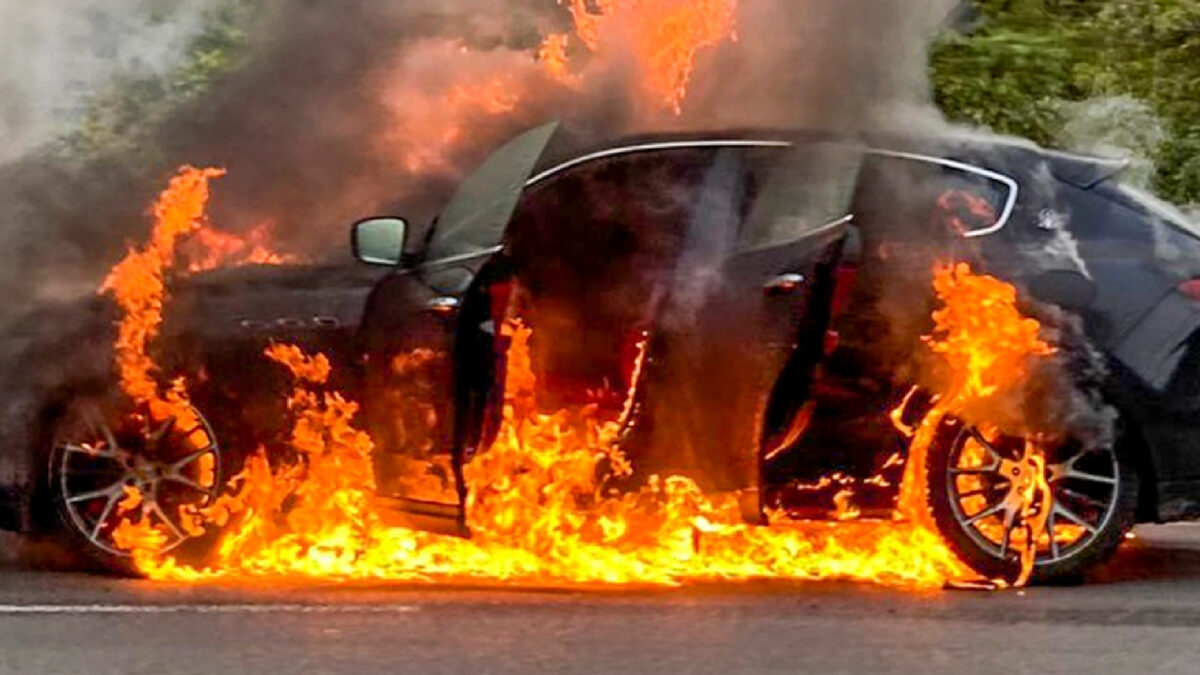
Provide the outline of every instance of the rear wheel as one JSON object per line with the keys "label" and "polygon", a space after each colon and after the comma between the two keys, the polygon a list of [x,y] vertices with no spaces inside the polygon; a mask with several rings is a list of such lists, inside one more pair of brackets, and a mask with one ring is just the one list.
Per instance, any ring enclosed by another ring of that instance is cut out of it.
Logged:
{"label": "rear wheel", "polygon": [[221,451],[211,426],[199,412],[192,408],[177,416],[157,420],[146,410],[106,398],[82,398],[71,403],[53,426],[49,473],[50,487],[64,533],[73,547],[104,569],[122,573],[134,572],[130,552],[118,544],[114,535],[122,521],[152,526],[157,533],[150,548],[158,553],[182,548],[179,553],[187,553],[203,544],[189,534],[184,513],[209,506],[219,495],[222,472]]}
{"label": "rear wheel", "polygon": [[1028,440],[991,433],[955,420],[944,421],[927,455],[928,498],[934,521],[948,543],[964,561],[986,577],[1016,579],[1022,567],[1021,556],[1032,546],[1035,555],[1032,579],[1036,582],[1064,581],[1079,578],[1086,570],[1109,559],[1134,523],[1138,493],[1137,475],[1114,447],[1090,448],[1069,440],[1031,453]]}

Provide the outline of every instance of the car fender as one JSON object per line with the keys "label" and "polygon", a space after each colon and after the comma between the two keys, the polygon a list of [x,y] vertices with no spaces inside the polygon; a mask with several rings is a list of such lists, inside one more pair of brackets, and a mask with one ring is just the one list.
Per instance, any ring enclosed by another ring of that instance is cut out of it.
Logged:
{"label": "car fender", "polygon": [[1187,351],[1189,340],[1200,328],[1200,304],[1176,291],[1171,291],[1160,302],[1117,342],[1112,351],[1113,356],[1154,390],[1161,392],[1167,388]]}

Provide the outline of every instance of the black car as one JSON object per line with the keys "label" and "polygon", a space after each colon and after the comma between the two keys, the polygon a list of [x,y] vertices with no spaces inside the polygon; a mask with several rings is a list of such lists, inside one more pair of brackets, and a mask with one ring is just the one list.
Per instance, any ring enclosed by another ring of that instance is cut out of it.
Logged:
{"label": "black car", "polygon": [[[1108,443],[1061,451],[1047,469],[1056,515],[1076,532],[1038,550],[1039,578],[1073,575],[1108,556],[1135,522],[1183,519],[1200,510],[1200,460],[1195,421],[1200,405],[1200,231],[1169,206],[1120,182],[1121,163],[1055,153],[1021,142],[979,137],[848,137],[792,130],[652,135],[589,148],[552,124],[510,140],[464,181],[420,242],[400,218],[373,218],[354,224],[351,243],[360,266],[234,268],[177,280],[157,350],[165,375],[187,374],[199,424],[187,429],[121,423],[111,375],[113,308],[102,299],[43,309],[9,330],[0,370],[6,393],[1,422],[2,525],[23,532],[63,532],[107,565],[120,564],[124,552],[112,541],[113,513],[123,485],[139,486],[174,534],[167,547],[189,539],[172,517],[180,504],[206,502],[254,447],[283,448],[287,430],[283,375],[260,356],[269,341],[288,341],[331,356],[338,388],[363,403],[362,421],[375,442],[379,507],[409,525],[465,535],[463,466],[489,446],[498,425],[506,345],[496,326],[517,311],[535,328],[533,362],[548,409],[578,402],[583,392],[633,392],[636,404],[620,444],[637,468],[631,484],[651,474],[686,474],[709,491],[738,493],[747,522],[764,523],[767,508],[805,516],[826,507],[800,486],[836,471],[840,481],[884,487],[896,481],[866,479],[894,469],[908,442],[887,417],[914,380],[904,368],[929,326],[930,271],[936,258],[964,259],[1017,285],[1032,305],[1063,309],[1099,358],[1086,377],[1120,418]],[[930,471],[930,503],[941,532],[964,560],[989,575],[1006,569],[1017,555],[991,533],[1008,515],[993,503],[971,512],[948,475],[975,430],[965,428],[940,440]],[[174,464],[145,460],[139,450],[157,443],[186,445]],[[999,459],[1012,439],[978,439]],[[894,503],[894,492],[862,497],[884,511]],[[984,488],[1002,502],[1007,483],[997,475]],[[95,452],[96,447],[121,448],[120,458]]]}

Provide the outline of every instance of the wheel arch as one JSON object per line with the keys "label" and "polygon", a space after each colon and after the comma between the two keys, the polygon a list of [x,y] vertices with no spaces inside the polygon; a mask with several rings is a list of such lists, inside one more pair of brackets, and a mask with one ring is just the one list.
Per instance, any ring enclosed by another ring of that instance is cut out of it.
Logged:
{"label": "wheel arch", "polygon": [[1152,450],[1135,417],[1119,409],[1119,431],[1116,441],[1118,454],[1130,464],[1137,474],[1139,485],[1136,518],[1137,522],[1154,522],[1159,520],[1160,495],[1158,488],[1158,470],[1155,460],[1155,454]]}
{"label": "wheel arch", "polygon": [[17,398],[6,401],[0,414],[0,441],[6,447],[19,449],[5,455],[3,462],[7,464],[0,496],[0,528],[25,533],[43,533],[53,531],[56,521],[50,479],[50,447],[54,426],[64,413],[69,402],[77,396],[97,393],[105,390],[106,384],[98,378],[83,378],[55,387],[25,393]]}

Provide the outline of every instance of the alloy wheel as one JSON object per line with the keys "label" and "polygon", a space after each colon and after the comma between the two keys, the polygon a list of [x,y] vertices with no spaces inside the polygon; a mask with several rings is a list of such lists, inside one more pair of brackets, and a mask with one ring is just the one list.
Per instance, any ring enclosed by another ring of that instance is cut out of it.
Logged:
{"label": "alloy wheel", "polygon": [[1115,517],[1120,499],[1120,469],[1114,448],[1093,448],[1070,442],[1050,448],[1039,448],[1034,441],[1003,436],[973,427],[962,427],[953,443],[945,479],[950,509],[958,526],[982,552],[1003,563],[1018,558],[1036,532],[1034,564],[1041,566],[1061,563],[1088,548]]}
{"label": "alloy wheel", "polygon": [[130,554],[115,543],[114,532],[122,520],[150,523],[165,536],[160,551],[168,551],[189,539],[183,513],[210,505],[219,496],[220,450],[211,426],[194,407],[177,416],[156,420],[145,410],[129,414],[115,414],[97,403],[86,402],[71,410],[56,436],[53,466],[55,486],[69,525],[92,545],[107,554],[125,558]]}

